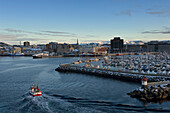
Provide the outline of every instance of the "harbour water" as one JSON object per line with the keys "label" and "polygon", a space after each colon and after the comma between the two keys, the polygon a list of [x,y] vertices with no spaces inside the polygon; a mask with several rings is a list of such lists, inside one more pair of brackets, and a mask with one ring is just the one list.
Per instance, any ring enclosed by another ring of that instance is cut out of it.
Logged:
{"label": "harbour water", "polygon": [[[60,73],[54,70],[59,64],[70,63],[79,59],[77,58],[56,58],[36,59],[32,59],[32,57],[0,57],[0,112],[3,113],[38,113],[38,112],[45,113],[92,113],[106,113],[123,112],[127,113],[138,112],[170,112],[170,102],[156,103],[143,103],[135,98],[131,98],[129,95],[125,94],[141,86],[135,83],[116,80],[112,79],[93,76],[83,74],[75,73]],[[33,82],[38,83],[39,87],[43,94],[42,97],[31,97],[28,93],[29,89]]]}

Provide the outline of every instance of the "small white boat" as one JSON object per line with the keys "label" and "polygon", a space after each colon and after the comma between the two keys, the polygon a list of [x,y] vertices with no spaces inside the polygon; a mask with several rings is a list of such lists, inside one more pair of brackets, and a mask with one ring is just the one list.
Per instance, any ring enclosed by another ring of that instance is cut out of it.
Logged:
{"label": "small white boat", "polygon": [[32,55],[34,59],[35,58],[39,58],[48,57],[49,55],[45,53],[40,53]]}
{"label": "small white boat", "polygon": [[35,54],[34,53],[33,58],[42,58],[43,57],[43,53],[38,53],[40,54]]}

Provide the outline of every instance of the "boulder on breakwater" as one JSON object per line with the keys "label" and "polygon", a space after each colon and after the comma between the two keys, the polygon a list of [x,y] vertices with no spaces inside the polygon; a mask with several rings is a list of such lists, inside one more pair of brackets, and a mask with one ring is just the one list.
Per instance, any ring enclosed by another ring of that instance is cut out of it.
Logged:
{"label": "boulder on breakwater", "polygon": [[[89,68],[77,66],[72,66],[68,65],[70,66],[60,66],[54,70],[61,72],[69,72],[82,73],[92,75],[105,77],[110,78],[118,79],[126,81],[132,81],[136,82],[141,83],[141,79],[142,79],[144,75],[135,74],[129,73],[120,72],[111,70],[103,69],[93,68]],[[169,81],[170,79],[170,77],[156,76],[146,76],[146,77],[149,83],[150,82],[165,81]]]}
{"label": "boulder on breakwater", "polygon": [[153,86],[149,86],[144,88],[140,88],[129,93],[126,94],[130,95],[132,98],[136,98],[142,101],[151,102],[158,102],[162,100],[170,101],[170,84],[165,85],[165,84],[163,85]]}

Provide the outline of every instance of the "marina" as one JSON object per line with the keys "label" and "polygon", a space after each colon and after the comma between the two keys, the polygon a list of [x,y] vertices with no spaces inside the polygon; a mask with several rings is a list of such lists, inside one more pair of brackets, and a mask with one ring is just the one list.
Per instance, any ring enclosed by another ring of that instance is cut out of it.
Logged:
{"label": "marina", "polygon": [[110,68],[113,67],[121,68],[121,70],[132,72],[142,73],[147,74],[166,75],[166,76],[170,75],[170,55],[167,53],[159,53],[161,54],[153,55],[130,55],[114,57],[104,59],[103,64],[104,65]]}
{"label": "marina", "polygon": [[80,59],[72,63],[66,64],[60,64],[58,68],[56,68],[56,71],[67,73],[73,72],[74,73],[82,73],[88,75],[93,75],[98,77],[102,77],[121,80],[128,82],[135,82],[141,84],[141,87],[140,87],[129,93],[126,93],[132,97],[132,98],[136,98],[146,103],[151,102],[158,102],[169,101],[170,99],[170,91],[169,93],[170,87],[170,72],[169,74],[170,68],[170,57],[168,54],[164,53],[163,54],[153,55],[129,56],[122,56],[118,55],[115,57],[106,56],[102,58],[93,58],[88,60],[84,60]]}
{"label": "marina", "polygon": [[[93,68],[89,68],[74,66],[61,66],[57,68],[56,67],[56,71],[63,72],[68,72],[83,73],[93,75],[105,77],[110,78],[114,78],[123,80],[128,81],[141,82],[141,77],[142,79],[144,75],[147,75],[145,74],[139,74],[119,71],[115,71],[106,69],[99,69]],[[170,80],[170,77],[163,76],[159,76],[153,75],[155,76],[149,75],[147,76],[146,76],[149,82],[161,81],[165,81]]]}
{"label": "marina", "polygon": [[123,79],[133,81],[140,82],[142,77],[145,75],[149,82],[162,81],[169,81],[170,79],[170,55],[166,53],[160,53],[162,54],[152,55],[135,55],[115,56],[106,56],[102,58],[102,57],[97,58],[93,58],[86,60],[79,59],[79,60],[72,63],[66,64],[61,64],[57,69],[56,67],[56,71],[69,72],[74,72],[81,73],[92,74],[98,76],[108,77],[112,78]]}

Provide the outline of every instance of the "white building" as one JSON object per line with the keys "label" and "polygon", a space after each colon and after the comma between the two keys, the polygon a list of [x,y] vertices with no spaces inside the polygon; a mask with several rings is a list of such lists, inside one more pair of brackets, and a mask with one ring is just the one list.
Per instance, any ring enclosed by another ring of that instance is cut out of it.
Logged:
{"label": "white building", "polygon": [[23,51],[25,55],[32,55],[40,53],[42,53],[42,49],[30,48],[28,48]]}
{"label": "white building", "polygon": [[99,46],[98,48],[98,46],[90,45],[82,45],[80,46],[79,47],[79,52],[82,53],[89,53],[93,54],[98,53]]}

